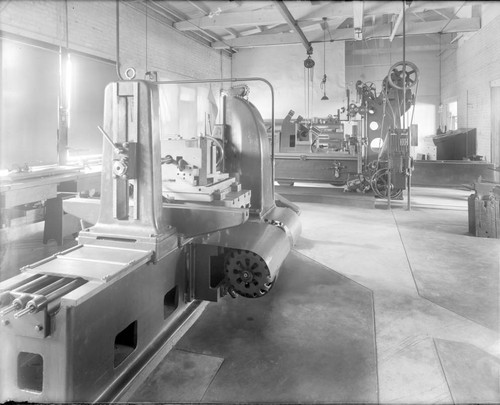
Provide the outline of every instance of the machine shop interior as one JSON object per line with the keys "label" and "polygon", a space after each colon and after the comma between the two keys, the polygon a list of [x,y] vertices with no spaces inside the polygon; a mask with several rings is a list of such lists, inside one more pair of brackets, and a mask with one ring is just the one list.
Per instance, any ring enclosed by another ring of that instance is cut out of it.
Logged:
{"label": "machine shop interior", "polygon": [[0,403],[79,403],[466,404],[500,403],[500,1],[352,1],[0,0]]}

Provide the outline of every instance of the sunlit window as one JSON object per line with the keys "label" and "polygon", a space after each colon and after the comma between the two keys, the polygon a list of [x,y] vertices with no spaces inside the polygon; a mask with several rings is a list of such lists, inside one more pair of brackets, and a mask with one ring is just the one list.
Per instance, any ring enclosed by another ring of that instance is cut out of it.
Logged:
{"label": "sunlit window", "polygon": [[458,127],[457,101],[453,101],[455,102],[448,103],[447,125],[447,129],[450,130],[456,130]]}

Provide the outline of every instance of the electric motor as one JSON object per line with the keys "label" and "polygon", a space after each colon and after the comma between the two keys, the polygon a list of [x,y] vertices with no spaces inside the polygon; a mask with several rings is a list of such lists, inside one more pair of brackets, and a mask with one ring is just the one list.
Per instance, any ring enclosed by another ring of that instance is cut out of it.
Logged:
{"label": "electric motor", "polygon": [[272,276],[268,266],[262,258],[257,254],[247,250],[231,249],[226,253],[224,263],[226,278],[228,282],[235,292],[242,296],[249,298],[258,298],[268,293],[272,287],[277,275]]}

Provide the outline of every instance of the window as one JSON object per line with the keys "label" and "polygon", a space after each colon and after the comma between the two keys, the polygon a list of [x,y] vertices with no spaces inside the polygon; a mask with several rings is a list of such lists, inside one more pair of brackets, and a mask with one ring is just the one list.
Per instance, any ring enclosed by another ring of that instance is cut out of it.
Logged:
{"label": "window", "polygon": [[5,39],[0,39],[0,61],[1,65],[0,96],[0,169],[14,169],[25,164],[30,166],[56,164],[57,160],[58,103],[59,87],[59,56],[57,52]]}
{"label": "window", "polygon": [[96,127],[103,124],[104,102],[104,90],[107,84],[117,80],[115,65],[103,62],[99,60],[74,54],[71,54],[70,113],[68,136],[69,158],[76,158],[102,154],[102,136]]}
{"label": "window", "polygon": [[457,105],[457,101],[453,101],[453,102],[448,103],[447,114],[447,130],[455,130],[458,128]]}

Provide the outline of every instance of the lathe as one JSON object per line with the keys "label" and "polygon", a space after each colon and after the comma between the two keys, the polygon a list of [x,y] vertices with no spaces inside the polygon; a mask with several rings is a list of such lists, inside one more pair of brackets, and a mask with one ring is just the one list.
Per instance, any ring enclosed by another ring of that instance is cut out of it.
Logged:
{"label": "lathe", "polygon": [[350,177],[354,177],[362,172],[362,153],[359,147],[358,130],[357,122],[351,121],[342,121],[337,117],[329,116],[323,119],[317,118],[306,120],[299,115],[296,119],[293,119],[295,112],[291,109],[282,121],[279,139],[278,152],[276,156],[276,179],[280,185],[291,185],[295,182],[326,182],[338,186],[343,186]]}
{"label": "lathe", "polygon": [[[268,293],[277,279],[280,267],[299,235],[301,228],[298,208],[274,193],[272,159],[264,122],[241,88],[225,91],[221,97],[222,118],[219,125],[213,127],[214,115],[208,120],[206,93],[190,83],[133,80],[111,83],[106,87],[103,127],[103,161],[100,200],[75,198],[64,201],[64,210],[93,225],[79,233],[77,246],[23,268],[20,274],[0,284],[0,401],[59,402],[84,402],[105,401],[154,355],[155,348],[168,338],[174,329],[192,315],[202,300],[216,301],[224,295],[258,298]],[[219,79],[210,82],[235,81]]]}

